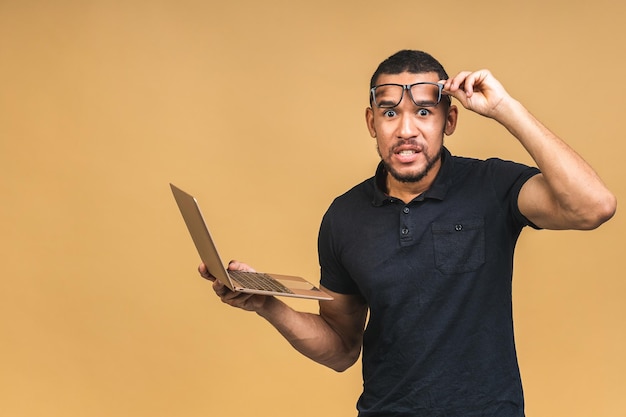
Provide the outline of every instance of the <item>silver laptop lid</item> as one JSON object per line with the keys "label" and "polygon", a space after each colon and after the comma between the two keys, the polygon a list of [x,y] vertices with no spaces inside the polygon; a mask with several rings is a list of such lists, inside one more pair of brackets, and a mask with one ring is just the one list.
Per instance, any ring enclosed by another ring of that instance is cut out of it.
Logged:
{"label": "silver laptop lid", "polygon": [[196,199],[192,196],[170,183],[170,186],[185,222],[202,261],[206,266],[210,274],[218,279],[232,290],[235,288],[223,264],[200,210]]}

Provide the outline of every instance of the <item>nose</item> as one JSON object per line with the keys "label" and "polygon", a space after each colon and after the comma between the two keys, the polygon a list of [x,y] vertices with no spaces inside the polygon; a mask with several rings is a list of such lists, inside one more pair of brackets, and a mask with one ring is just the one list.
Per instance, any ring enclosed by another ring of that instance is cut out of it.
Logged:
{"label": "nose", "polygon": [[416,137],[418,134],[418,130],[414,118],[410,112],[402,112],[399,122],[398,137],[402,139],[410,139]]}

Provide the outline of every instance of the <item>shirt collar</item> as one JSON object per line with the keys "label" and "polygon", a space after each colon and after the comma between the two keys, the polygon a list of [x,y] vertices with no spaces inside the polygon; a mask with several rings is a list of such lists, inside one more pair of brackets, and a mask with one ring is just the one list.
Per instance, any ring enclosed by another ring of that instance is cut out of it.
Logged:
{"label": "shirt collar", "polygon": [[[442,200],[444,199],[450,184],[450,180],[452,176],[454,161],[448,149],[444,147],[442,154],[442,162],[441,167],[433,183],[430,188],[416,198],[414,201],[420,201],[428,198]],[[398,199],[390,196],[386,193],[386,177],[388,174],[382,162],[378,164],[374,178],[374,194],[372,204],[375,206],[381,206],[387,203],[390,203]]]}

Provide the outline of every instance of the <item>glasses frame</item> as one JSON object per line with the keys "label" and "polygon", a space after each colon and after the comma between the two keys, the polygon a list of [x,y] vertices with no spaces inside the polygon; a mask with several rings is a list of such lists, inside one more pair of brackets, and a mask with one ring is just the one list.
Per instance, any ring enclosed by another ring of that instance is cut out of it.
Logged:
{"label": "glasses frame", "polygon": [[[411,84],[403,85],[404,84],[389,83],[377,85],[370,89],[370,96],[371,104],[375,105],[378,108],[392,108],[397,107],[401,103],[404,96],[404,92],[408,91],[409,96],[414,104],[419,107],[436,107],[440,103],[442,96],[443,84],[432,82],[419,82]],[[422,102],[420,103],[416,102],[412,94],[411,89],[417,85],[433,85],[438,87],[438,95],[436,103],[431,105],[426,105]],[[397,86],[402,88],[402,91],[400,99],[396,104],[392,105],[380,105],[376,102],[376,98],[375,93],[376,89],[385,86]]]}

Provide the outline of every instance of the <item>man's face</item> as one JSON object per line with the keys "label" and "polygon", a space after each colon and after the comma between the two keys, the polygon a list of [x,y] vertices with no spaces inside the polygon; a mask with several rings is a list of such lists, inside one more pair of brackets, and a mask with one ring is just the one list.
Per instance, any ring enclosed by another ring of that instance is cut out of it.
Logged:
{"label": "man's face", "polygon": [[[378,152],[387,170],[396,181],[403,182],[417,182],[425,178],[433,180],[440,166],[444,135],[453,133],[456,123],[457,110],[455,106],[448,107],[443,98],[437,106],[429,106],[427,102],[432,101],[431,96],[437,92],[436,86],[427,86],[412,89],[414,99],[418,104],[412,100],[408,90],[404,91],[400,103],[391,108],[379,108],[374,104],[366,110],[366,120],[371,136],[376,138]],[[376,85],[389,84],[409,85],[421,82],[440,82],[436,73],[413,74],[405,72],[400,74],[383,74],[379,76]],[[385,100],[390,105],[384,92],[380,96],[381,104]],[[427,105],[419,105],[422,100]],[[381,87],[378,91],[385,91]]]}

